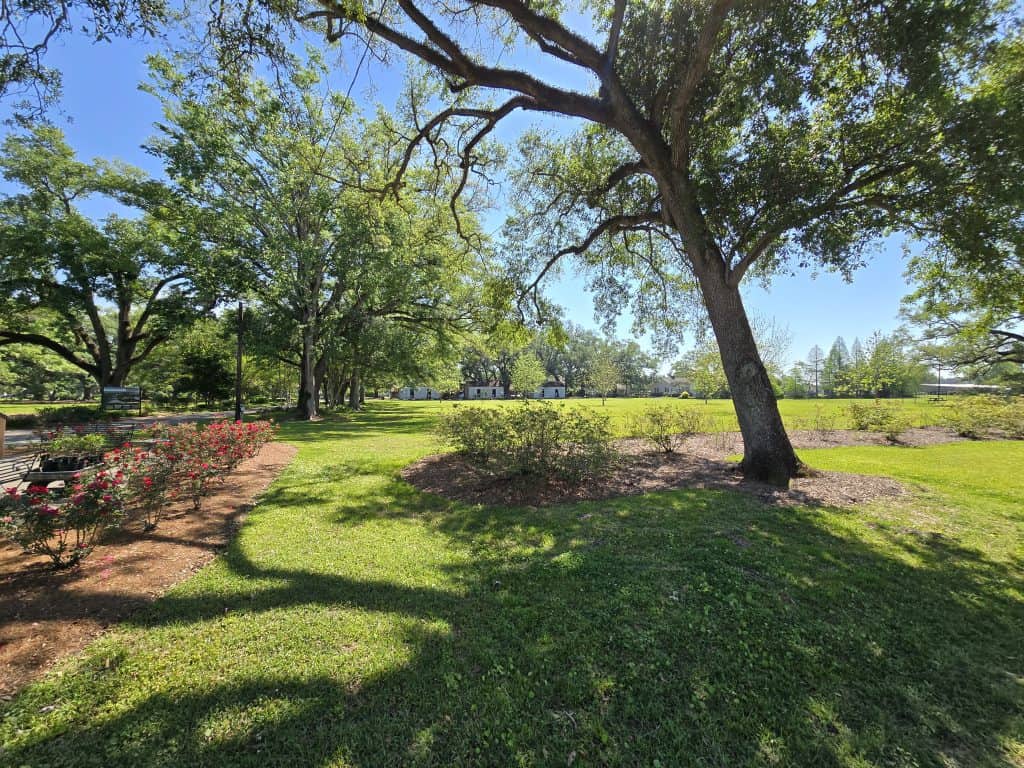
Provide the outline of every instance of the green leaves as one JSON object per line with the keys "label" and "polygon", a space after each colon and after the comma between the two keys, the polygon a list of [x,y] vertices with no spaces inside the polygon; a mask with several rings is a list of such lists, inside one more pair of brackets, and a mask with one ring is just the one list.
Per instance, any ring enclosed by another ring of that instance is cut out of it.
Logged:
{"label": "green leaves", "polygon": [[[184,241],[158,217],[168,209],[168,191],[133,167],[98,160],[88,165],[77,160],[58,129],[39,125],[26,134],[8,136],[4,144],[0,167],[5,178],[23,188],[0,201],[0,293],[8,298],[0,303],[0,344],[31,344],[47,348],[95,378],[102,385],[122,383],[133,367],[181,325],[189,323],[203,308],[189,281],[195,245]],[[135,210],[135,218],[113,214],[98,222],[82,214],[77,205],[92,196],[106,197]]]}

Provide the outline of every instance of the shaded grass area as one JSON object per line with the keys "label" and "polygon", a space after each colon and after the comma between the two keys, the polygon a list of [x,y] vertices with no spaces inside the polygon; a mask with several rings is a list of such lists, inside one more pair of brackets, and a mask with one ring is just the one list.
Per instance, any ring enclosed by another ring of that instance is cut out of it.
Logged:
{"label": "shaded grass area", "polygon": [[921,449],[865,448],[807,452],[814,466],[890,474],[920,487],[912,501],[853,510],[767,508],[741,495],[721,492],[673,492],[537,510],[466,507],[418,493],[396,476],[402,465],[435,448],[424,404],[373,404],[368,413],[315,425],[285,424],[281,436],[301,446],[299,458],[255,509],[226,555],[3,708],[0,764],[41,766],[116,765],[306,766],[711,765],[976,766],[1019,765],[1024,758],[1024,605],[1021,551],[1024,443],[955,444]]}

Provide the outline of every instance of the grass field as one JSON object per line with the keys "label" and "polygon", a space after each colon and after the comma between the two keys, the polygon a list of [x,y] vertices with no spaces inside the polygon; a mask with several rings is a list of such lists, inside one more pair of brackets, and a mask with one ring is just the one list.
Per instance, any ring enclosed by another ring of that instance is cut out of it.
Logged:
{"label": "grass field", "polygon": [[[281,437],[301,448],[297,459],[258,505],[225,555],[2,708],[0,764],[14,766],[790,766],[1019,766],[1024,764],[1024,472],[1024,443],[965,443],[924,448],[848,448],[802,453],[814,466],[891,475],[912,484],[912,498],[853,510],[768,508],[731,492],[682,491],[543,509],[467,507],[420,494],[396,476],[402,465],[436,448],[428,428],[445,403],[371,403],[367,413],[314,425],[286,424]],[[624,418],[628,401],[608,402]]]}
{"label": "grass field", "polygon": [[[608,398],[603,405],[599,398],[580,399],[570,398],[565,400],[550,400],[546,402],[569,408],[584,408],[607,414],[616,433],[622,436],[630,435],[630,421],[645,409],[665,405],[695,410],[706,415],[707,431],[736,431],[738,427],[732,400],[709,400],[669,398]],[[820,413],[835,429],[850,428],[848,410],[851,403],[873,403],[873,400],[833,399],[783,399],[777,402],[788,429],[812,428]],[[955,397],[935,403],[924,398],[890,400],[885,402],[905,412],[912,426],[928,426],[940,423],[947,408],[955,407]],[[408,401],[402,405],[413,412],[431,418],[460,407],[506,407],[514,401],[482,401],[469,402],[453,401]]]}
{"label": "grass field", "polygon": [[60,402],[56,403],[52,402],[18,402],[14,403],[0,402],[0,413],[9,415],[20,414],[36,413],[42,408],[65,405],[75,405],[79,403],[67,402],[69,403]]}

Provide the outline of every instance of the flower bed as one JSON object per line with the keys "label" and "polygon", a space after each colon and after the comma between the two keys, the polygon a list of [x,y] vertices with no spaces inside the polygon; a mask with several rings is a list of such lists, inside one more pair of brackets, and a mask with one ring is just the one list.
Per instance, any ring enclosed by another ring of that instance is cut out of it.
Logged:
{"label": "flower bed", "polygon": [[96,538],[105,530],[135,519],[141,520],[145,530],[152,530],[158,525],[169,503],[178,498],[189,498],[193,511],[198,511],[214,480],[222,480],[245,459],[256,455],[264,444],[273,439],[274,427],[269,422],[237,423],[223,421],[204,426],[186,425],[156,429],[151,445],[146,448],[128,445],[106,453],[103,464],[76,474],[74,483],[62,497],[42,486],[32,486],[26,491],[10,490],[0,501],[0,535],[18,544],[28,553],[48,555],[57,567],[75,565],[88,555]]}

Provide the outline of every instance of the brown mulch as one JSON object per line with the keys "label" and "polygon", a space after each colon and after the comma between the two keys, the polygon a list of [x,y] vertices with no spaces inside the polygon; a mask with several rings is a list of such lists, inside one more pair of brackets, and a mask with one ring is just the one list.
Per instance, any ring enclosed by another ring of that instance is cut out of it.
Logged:
{"label": "brown mulch", "polygon": [[[405,468],[401,475],[418,489],[462,502],[524,506],[541,506],[560,503],[603,499],[673,489],[723,489],[743,492],[775,505],[851,506],[880,498],[892,498],[904,495],[907,490],[897,481],[887,478],[817,470],[811,476],[794,479],[787,490],[743,479],[735,463],[726,458],[743,452],[743,443],[739,433],[713,433],[697,435],[683,440],[675,453],[667,454],[656,450],[652,444],[640,439],[620,440],[615,444],[622,457],[615,467],[602,477],[577,485],[554,482],[542,485],[513,478],[498,478],[475,469],[455,453],[429,456]],[[850,430],[833,430],[823,433],[815,431],[790,431],[790,437],[796,449],[888,444],[883,435]],[[914,428],[901,435],[901,444],[912,447],[963,440],[945,428]]]}
{"label": "brown mulch", "polygon": [[296,447],[280,443],[269,443],[255,457],[242,463],[203,503],[200,513],[192,513],[184,503],[175,505],[152,533],[144,533],[138,524],[111,533],[79,567],[61,571],[50,569],[47,558],[24,555],[17,546],[0,545],[0,698],[8,698],[58,660],[81,649],[108,626],[123,619],[202,567],[230,542],[256,497],[265,490],[295,456]]}

